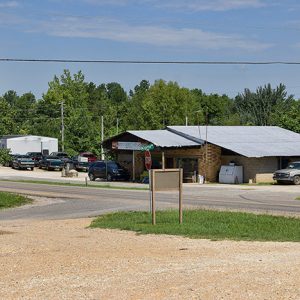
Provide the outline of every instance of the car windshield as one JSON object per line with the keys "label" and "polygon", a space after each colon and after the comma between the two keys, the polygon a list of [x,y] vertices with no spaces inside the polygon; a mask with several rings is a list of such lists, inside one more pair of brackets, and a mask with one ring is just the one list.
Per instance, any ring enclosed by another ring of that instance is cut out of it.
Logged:
{"label": "car windshield", "polygon": [[27,155],[21,155],[16,157],[19,159],[31,159],[31,157]]}
{"label": "car windshield", "polygon": [[108,168],[109,167],[112,169],[122,169],[122,167],[119,163],[113,162],[108,162],[107,166],[108,164]]}
{"label": "car windshield", "polygon": [[290,163],[288,166],[289,169],[300,169],[300,162],[295,162],[297,163]]}

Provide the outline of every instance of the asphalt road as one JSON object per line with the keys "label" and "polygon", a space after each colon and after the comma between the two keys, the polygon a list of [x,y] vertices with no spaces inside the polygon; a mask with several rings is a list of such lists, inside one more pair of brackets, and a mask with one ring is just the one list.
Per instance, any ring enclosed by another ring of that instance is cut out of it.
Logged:
{"label": "asphalt road", "polygon": [[[42,197],[32,205],[27,205],[22,207],[0,211],[0,220],[29,219],[64,219],[96,216],[104,213],[123,210],[149,210],[149,192],[142,190],[119,190],[95,188],[60,186],[37,184],[8,182],[0,181],[0,190],[35,196]],[[255,188],[241,186],[237,188],[231,188],[227,186],[218,186],[200,185],[202,186],[188,187],[184,187],[183,200],[185,207],[200,207],[221,209],[255,211],[282,214],[289,214],[300,215],[300,201],[294,199],[300,196],[300,189],[293,189],[290,193],[287,188],[283,191],[276,188]],[[157,196],[157,209],[173,208],[178,206],[178,196],[174,193],[159,193]]]}

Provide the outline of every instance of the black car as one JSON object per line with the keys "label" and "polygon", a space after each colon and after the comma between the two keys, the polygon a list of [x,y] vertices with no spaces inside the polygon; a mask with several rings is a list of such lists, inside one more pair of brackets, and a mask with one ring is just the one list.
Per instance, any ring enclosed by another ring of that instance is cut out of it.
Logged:
{"label": "black car", "polygon": [[43,156],[41,152],[28,152],[27,155],[29,155],[35,163],[35,166],[39,166],[39,162],[42,158]]}
{"label": "black car", "polygon": [[72,161],[74,169],[78,171],[82,171],[87,172],[89,168],[90,164],[87,158],[86,161],[84,161],[77,156],[76,156],[72,158]]}
{"label": "black car", "polygon": [[53,152],[49,155],[51,156],[58,157],[65,163],[69,163],[67,162],[71,163],[72,161],[68,154],[65,152]]}
{"label": "black car", "polygon": [[30,156],[26,155],[16,155],[12,161],[12,168],[15,169],[29,169],[33,170],[35,165],[34,162]]}
{"label": "black car", "polygon": [[89,169],[88,174],[89,177],[91,181],[93,181],[98,178],[106,179],[107,181],[118,180],[122,180],[127,181],[131,178],[129,172],[118,163],[114,161],[97,161],[93,163],[92,163]]}
{"label": "black car", "polygon": [[40,160],[39,164],[39,168],[41,169],[54,170],[62,170],[64,166],[64,162],[59,158],[61,157],[53,156],[45,156]]}

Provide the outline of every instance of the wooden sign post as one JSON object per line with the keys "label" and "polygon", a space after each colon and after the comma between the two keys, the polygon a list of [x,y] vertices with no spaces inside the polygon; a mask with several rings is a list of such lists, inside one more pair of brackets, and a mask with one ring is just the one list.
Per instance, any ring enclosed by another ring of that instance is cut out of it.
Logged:
{"label": "wooden sign post", "polygon": [[156,223],[156,204],[155,193],[158,191],[179,191],[179,223],[181,224],[183,220],[182,215],[182,193],[183,169],[151,169],[150,172],[150,180],[151,186],[150,184],[152,202],[151,204],[152,220],[152,224],[155,225]]}

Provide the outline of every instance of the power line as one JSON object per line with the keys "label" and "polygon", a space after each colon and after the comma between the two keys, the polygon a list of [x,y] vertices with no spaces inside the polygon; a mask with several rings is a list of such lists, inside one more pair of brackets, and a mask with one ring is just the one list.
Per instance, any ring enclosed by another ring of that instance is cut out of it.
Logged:
{"label": "power line", "polygon": [[187,61],[161,60],[162,61],[155,60],[88,60],[66,59],[34,59],[12,58],[0,58],[0,62],[22,62],[45,63],[91,63],[114,64],[176,64],[197,65],[201,65],[199,64],[206,65],[300,65],[300,61]]}

